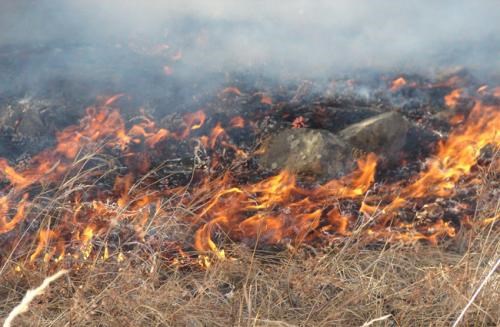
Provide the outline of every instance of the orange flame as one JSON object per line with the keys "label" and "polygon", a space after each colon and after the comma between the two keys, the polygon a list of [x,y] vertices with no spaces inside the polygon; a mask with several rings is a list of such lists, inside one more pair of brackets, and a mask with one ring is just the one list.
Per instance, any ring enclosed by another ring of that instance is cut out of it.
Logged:
{"label": "orange flame", "polygon": [[222,92],[222,94],[233,94],[238,96],[242,96],[242,92],[236,87],[226,87]]}
{"label": "orange flame", "polygon": [[260,103],[268,105],[273,105],[273,101],[272,98],[266,95],[262,95]]}
{"label": "orange flame", "polygon": [[[412,199],[422,199],[452,196],[459,183],[471,183],[462,179],[471,172],[486,145],[500,146],[500,106],[477,101],[463,125],[455,129],[444,142],[439,143],[437,153],[427,161],[426,168],[408,181],[373,187],[378,159],[373,153],[358,161],[357,169],[348,175],[311,188],[304,187],[290,171],[283,171],[276,175],[248,185],[236,185],[229,174],[219,179],[204,182],[193,189],[189,197],[182,197],[184,202],[199,199],[204,205],[195,210],[192,218],[185,218],[195,225],[194,247],[200,251],[212,251],[220,258],[225,258],[224,250],[218,248],[220,236],[249,243],[278,244],[299,244],[326,234],[330,237],[345,237],[352,234],[357,222],[356,214],[346,214],[341,211],[338,201],[347,199],[357,204],[362,217],[370,222],[363,231],[366,241],[387,240],[408,243],[422,240],[435,244],[441,237],[453,237],[457,230],[442,216],[433,222],[417,226],[396,219],[398,210],[408,205]],[[159,191],[141,187],[143,177],[138,173],[148,173],[150,164],[146,150],[153,149],[161,140],[187,138],[192,131],[202,129],[195,134],[204,134],[205,114],[202,110],[184,115],[184,126],[173,132],[160,128],[148,117],[128,128],[118,111],[110,108],[123,94],[118,94],[104,101],[104,107],[89,108],[86,116],[79,125],[66,128],[57,134],[57,145],[33,157],[33,165],[23,169],[14,168],[4,159],[0,159],[0,175],[8,180],[10,184],[0,198],[0,235],[14,231],[31,213],[35,199],[31,198],[36,185],[44,185],[65,180],[74,167],[83,168],[77,164],[80,153],[90,150],[98,154],[105,148],[121,149],[128,172],[115,178],[114,188],[94,195],[78,192],[71,196],[71,209],[60,215],[58,222],[38,231],[35,249],[29,258],[31,262],[42,256],[44,261],[59,260],[64,256],[67,244],[76,239],[81,244],[80,255],[85,259],[92,255],[95,239],[122,221],[130,222],[139,240],[143,239],[151,214],[150,209],[161,210],[159,200],[177,190]],[[234,150],[238,155],[244,152],[233,145],[221,123],[216,123],[209,135],[202,135],[199,140],[211,149],[222,147]],[[231,128],[242,128],[247,123],[238,115],[230,120]],[[450,95],[449,100],[457,101],[461,94]],[[482,223],[495,223],[499,217],[494,217]],[[142,148],[139,152],[132,151],[134,147]],[[107,245],[104,256],[109,257]]]}
{"label": "orange flame", "polygon": [[399,77],[391,82],[390,91],[394,92],[398,90],[407,84],[407,82],[403,77]]}
{"label": "orange flame", "polygon": [[[289,241],[299,243],[307,239],[308,235],[319,227],[322,216],[328,215],[325,210],[334,195],[340,199],[361,196],[373,184],[376,162],[375,155],[370,155],[364,160],[360,160],[358,170],[343,179],[332,181],[315,190],[307,190],[298,186],[294,175],[286,171],[258,183],[240,188],[222,189],[214,196],[212,200],[200,214],[199,219],[210,220],[207,224],[201,227],[195,235],[195,248],[201,251],[219,251],[211,237],[215,229],[222,229],[240,239],[255,239],[257,235],[259,240],[266,243],[279,243]],[[329,218],[332,223],[331,227],[345,236],[348,222],[346,218],[335,217],[333,213],[329,213]],[[288,208],[280,214],[274,214],[275,208]]]}
{"label": "orange flame", "polygon": [[186,125],[186,129],[182,135],[182,139],[188,136],[191,130],[195,130],[201,128],[205,122],[206,118],[206,117],[205,113],[201,110],[198,111],[193,113],[189,113],[184,115],[184,121]]}
{"label": "orange flame", "polygon": [[230,126],[233,128],[243,128],[245,125],[245,123],[244,119],[240,116],[235,116],[237,117],[233,117],[230,121]]}
{"label": "orange flame", "polygon": [[6,233],[14,229],[20,221],[21,222],[24,218],[25,214],[25,210],[27,203],[28,193],[24,194],[21,202],[17,206],[17,212],[9,222],[7,219],[7,214],[9,210],[9,200],[7,196],[0,197],[0,234]]}
{"label": "orange flame", "polygon": [[106,106],[110,106],[125,95],[124,93],[120,93],[112,96],[107,99],[106,100],[103,105]]}
{"label": "orange flame", "polygon": [[[45,251],[43,262],[49,262],[52,257],[56,254],[59,254],[58,258],[59,260],[64,256],[65,250],[65,246],[63,240],[59,238],[59,232],[48,229],[41,229],[39,232],[38,239],[39,241],[36,248],[33,253],[30,257],[30,261],[33,262]],[[52,245],[52,241],[55,241],[55,245]]]}
{"label": "orange flame", "polygon": [[222,127],[220,123],[217,123],[217,124],[212,130],[209,141],[210,148],[214,148],[216,144],[218,139],[219,139],[223,136],[226,135],[225,131]]}
{"label": "orange flame", "polygon": [[449,108],[454,108],[457,106],[458,102],[461,97],[463,93],[463,90],[461,89],[454,89],[454,90],[445,96],[444,99],[446,106],[451,107]]}
{"label": "orange flame", "polygon": [[446,141],[440,143],[436,157],[432,158],[429,163],[428,168],[425,172],[421,173],[418,179],[404,190],[403,194],[412,197],[435,196],[446,196],[450,194],[459,178],[469,173],[471,169],[476,163],[482,149],[488,144],[500,145],[500,136],[498,132],[500,129],[500,120],[499,107],[491,105],[484,105],[478,101],[469,115],[468,122],[463,129],[452,133]]}

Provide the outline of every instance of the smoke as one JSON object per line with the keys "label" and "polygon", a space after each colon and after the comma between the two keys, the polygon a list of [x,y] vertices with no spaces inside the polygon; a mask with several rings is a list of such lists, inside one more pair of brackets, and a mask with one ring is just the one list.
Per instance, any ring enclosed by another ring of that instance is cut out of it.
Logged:
{"label": "smoke", "polygon": [[[339,0],[240,1],[222,0],[148,0],[54,0],[28,1],[4,0],[0,6],[0,48],[21,46],[56,48],[80,47],[79,51],[66,50],[59,54],[48,51],[51,55],[22,65],[33,78],[35,70],[58,63],[56,70],[62,66],[67,74],[90,74],[91,70],[102,71],[110,67],[115,71],[130,71],[132,65],[134,73],[140,73],[138,66],[152,68],[154,60],[131,59],[126,55],[128,46],[150,48],[157,44],[165,44],[182,52],[182,72],[187,75],[236,70],[248,70],[270,75],[287,74],[308,77],[326,77],[330,74],[344,73],[357,69],[365,69],[416,72],[427,71],[446,66],[464,66],[474,71],[498,74],[500,47],[500,9],[496,0],[461,1],[453,0],[434,1],[366,0],[361,1]],[[55,70],[51,68],[44,71],[45,75]]]}

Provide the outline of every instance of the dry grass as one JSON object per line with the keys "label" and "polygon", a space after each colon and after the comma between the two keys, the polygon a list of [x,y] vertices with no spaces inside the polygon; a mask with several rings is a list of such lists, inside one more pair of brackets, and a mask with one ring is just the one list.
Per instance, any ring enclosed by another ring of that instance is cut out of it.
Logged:
{"label": "dry grass", "polygon": [[[31,303],[28,311],[14,321],[13,326],[304,326],[451,326],[500,256],[500,232],[492,225],[461,231],[457,237],[438,246],[430,246],[418,243],[413,245],[383,245],[368,247],[355,237],[345,244],[323,249],[313,249],[306,246],[279,252],[257,252],[240,244],[227,245],[226,252],[230,259],[214,260],[211,268],[183,267],[164,263],[154,254],[145,257],[140,250],[128,253],[122,262],[115,257],[73,270],[69,274],[53,283],[46,292]],[[25,267],[8,260],[0,272],[0,316],[4,318],[20,302],[27,290],[37,287],[52,272],[45,267]],[[500,301],[500,276],[495,272],[466,312],[461,324],[465,326],[500,326],[500,313],[497,306]],[[484,186],[479,192],[477,218],[499,216],[499,205],[495,183],[489,183],[495,170],[484,171]],[[175,227],[165,226],[166,230],[175,231]]]}
{"label": "dry grass", "polygon": [[[354,243],[345,248],[312,254],[307,249],[270,254],[256,253],[249,249],[234,245],[230,252],[232,260],[218,261],[208,270],[197,269],[188,271],[171,267],[162,267],[153,261],[138,261],[131,257],[120,263],[113,260],[73,272],[69,276],[54,283],[46,294],[33,302],[28,313],[18,318],[14,325],[24,326],[360,326],[373,319],[391,315],[380,321],[374,322],[372,326],[449,326],[457,317],[494,263],[500,252],[500,236],[487,229],[479,233],[465,233],[444,248],[423,246],[401,247],[395,246],[369,250],[361,248]],[[498,308],[500,302],[499,277],[496,272],[468,310],[463,321],[466,326],[494,326],[500,323]],[[17,274],[13,269],[1,276],[0,313],[3,317],[18,303],[27,289],[39,284],[48,273],[44,271],[27,270]]]}

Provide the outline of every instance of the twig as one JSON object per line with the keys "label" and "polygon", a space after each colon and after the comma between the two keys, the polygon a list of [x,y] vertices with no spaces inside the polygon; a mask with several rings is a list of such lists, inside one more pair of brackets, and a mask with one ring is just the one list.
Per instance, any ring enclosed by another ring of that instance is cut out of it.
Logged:
{"label": "twig", "polygon": [[27,311],[30,303],[34,300],[34,298],[42,294],[51,283],[67,273],[68,273],[68,270],[61,270],[53,275],[46,278],[44,280],[40,286],[34,289],[28,290],[22,300],[9,314],[3,323],[3,327],[10,327],[14,319],[21,314]]}
{"label": "twig", "polygon": [[482,289],[486,284],[489,280],[500,264],[500,259],[497,259],[496,263],[488,273],[477,289],[474,293],[471,298],[463,309],[460,314],[457,318],[452,326],[453,327],[459,326],[458,325],[460,321],[461,321],[469,307],[470,307]]}
{"label": "twig", "polygon": [[389,315],[382,316],[378,318],[373,319],[368,322],[366,322],[360,327],[366,327],[370,326],[374,323],[376,322],[385,320],[391,317],[393,315],[391,314],[387,314]]}

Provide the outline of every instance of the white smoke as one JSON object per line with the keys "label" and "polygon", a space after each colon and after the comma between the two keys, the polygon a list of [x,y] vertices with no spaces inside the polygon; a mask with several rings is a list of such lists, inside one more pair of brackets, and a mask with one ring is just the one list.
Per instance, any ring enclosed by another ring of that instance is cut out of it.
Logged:
{"label": "white smoke", "polygon": [[[267,67],[269,71],[282,70],[313,75],[359,68],[410,70],[419,70],[435,67],[459,65],[474,69],[498,72],[500,67],[498,59],[500,52],[500,6],[498,0],[444,0],[440,1],[362,0],[355,1],[299,0],[275,1],[249,0],[236,1],[226,0],[126,0],[66,0],[18,1],[4,0],[0,16],[0,44],[37,42],[41,43],[57,40],[80,42],[98,42],[125,40],[132,36],[164,42],[172,41],[183,42],[183,52],[196,68],[217,69]],[[191,44],[187,41],[189,35],[201,34],[207,39],[203,46]]]}

